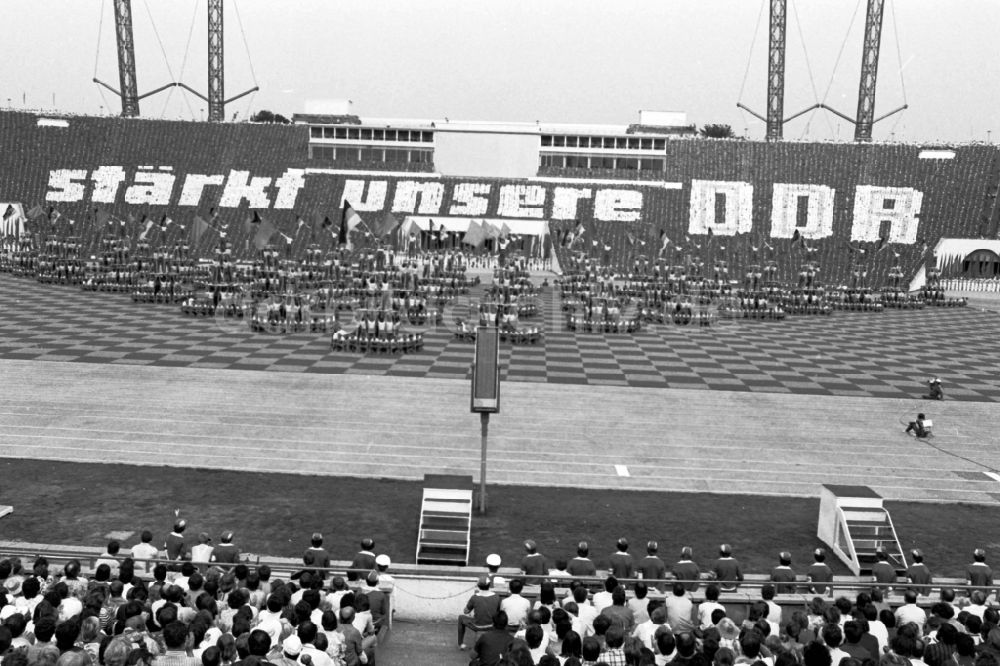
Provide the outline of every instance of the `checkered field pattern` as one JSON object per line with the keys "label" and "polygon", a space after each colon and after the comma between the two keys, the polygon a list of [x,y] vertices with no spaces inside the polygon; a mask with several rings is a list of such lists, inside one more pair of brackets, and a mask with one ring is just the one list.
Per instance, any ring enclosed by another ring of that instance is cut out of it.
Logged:
{"label": "checkered field pattern", "polygon": [[[919,398],[929,375],[941,375],[948,400],[1000,401],[1000,314],[973,308],[932,308],[878,313],[837,312],[829,316],[799,316],[780,321],[737,321],[702,329],[672,325],[647,325],[637,334],[568,332],[554,316],[547,322],[529,322],[543,327],[545,337],[536,345],[502,345],[501,352],[502,378],[514,381],[700,389],[893,398]],[[182,315],[178,305],[133,303],[125,294],[85,292],[76,287],[48,285],[0,274],[0,358],[290,372],[469,378],[474,345],[454,338],[448,317],[444,326],[424,332],[425,346],[420,352],[392,356],[331,351],[327,333],[268,334],[251,332],[243,323]],[[551,303],[551,290],[542,299]]]}

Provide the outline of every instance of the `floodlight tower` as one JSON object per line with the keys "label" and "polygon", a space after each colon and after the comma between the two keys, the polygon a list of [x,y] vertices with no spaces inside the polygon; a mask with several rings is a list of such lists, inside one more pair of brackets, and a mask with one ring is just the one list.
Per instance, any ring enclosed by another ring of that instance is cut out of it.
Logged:
{"label": "floodlight tower", "polygon": [[138,117],[140,113],[138,96],[130,0],[115,0],[116,35],[120,85],[120,93],[123,117]]}
{"label": "floodlight tower", "polygon": [[865,31],[862,56],[862,60],[855,130],[855,141],[872,141],[872,127],[875,121],[874,112],[881,32],[883,20],[884,0],[868,0]]}
{"label": "floodlight tower", "polygon": [[208,121],[213,122],[221,122],[225,120],[224,113],[225,102],[224,89],[224,40],[223,21],[224,17],[223,0],[207,0],[208,16]]}
{"label": "floodlight tower", "polygon": [[783,101],[785,72],[786,18],[786,0],[770,0],[769,39],[768,84],[767,99],[766,140],[782,140],[783,132]]}

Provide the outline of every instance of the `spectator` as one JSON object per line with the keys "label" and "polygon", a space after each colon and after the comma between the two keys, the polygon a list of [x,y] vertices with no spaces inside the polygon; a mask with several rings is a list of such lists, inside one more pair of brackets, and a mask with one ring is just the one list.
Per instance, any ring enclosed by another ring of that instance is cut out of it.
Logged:
{"label": "spectator", "polygon": [[914,623],[918,626],[922,628],[927,619],[926,612],[917,605],[917,594],[915,590],[907,590],[904,594],[904,605],[900,606],[895,613],[897,627],[910,623]]}
{"label": "spectator", "polygon": [[560,606],[555,594],[555,585],[550,581],[543,581],[540,586],[539,591],[539,598],[535,603],[533,607],[538,608],[543,606],[549,608],[550,611],[553,611]]}
{"label": "spectator", "polygon": [[346,666],[357,666],[361,664],[367,664],[369,660],[368,655],[363,648],[363,638],[361,634],[353,625],[355,614],[354,608],[350,606],[341,607],[339,612],[340,616],[337,631],[341,633],[344,639],[344,659]]}
{"label": "spectator", "polygon": [[647,555],[637,564],[636,568],[639,576],[645,581],[647,586],[651,586],[658,591],[662,589],[663,581],[667,576],[666,566],[662,559],[657,556],[658,546],[657,541],[652,540],[647,543]]}
{"label": "spectator", "polygon": [[717,584],[713,583],[707,586],[705,592],[705,599],[698,607],[698,622],[701,630],[718,623],[712,621],[712,615],[717,610],[721,610],[725,615],[726,609],[719,601],[719,588]]}
{"label": "spectator", "polygon": [[988,596],[990,592],[989,588],[993,585],[993,573],[991,567],[985,562],[986,554],[985,550],[978,548],[974,550],[974,561],[966,567],[966,584],[978,589]]}
{"label": "spectator", "polygon": [[[767,612],[765,616],[768,622],[775,627],[780,624],[782,616],[782,610],[780,605],[773,601],[776,591],[776,586],[769,584],[764,584],[761,589],[761,600],[767,605]],[[771,633],[778,634],[777,629]]]}
{"label": "spectator", "polygon": [[577,556],[572,559],[568,564],[565,571],[572,576],[596,576],[597,572],[596,566],[589,558],[589,545],[585,540],[578,543],[577,552]]}
{"label": "spectator", "polygon": [[491,583],[489,577],[484,575],[480,577],[477,585],[478,589],[469,600],[466,605],[463,614],[458,617],[458,642],[461,650],[467,649],[464,639],[466,631],[480,632],[489,630],[493,625],[495,616],[500,610],[500,598],[490,589]]}
{"label": "spectator", "polygon": [[224,531],[221,536],[219,545],[212,550],[210,561],[225,572],[231,571],[234,565],[239,561],[240,553],[239,547],[232,543],[234,535],[232,531]]}
{"label": "spectator", "polygon": [[632,637],[636,638],[646,647],[654,651],[656,647],[655,640],[656,635],[661,628],[665,628],[667,633],[671,633],[669,625],[666,624],[667,618],[667,609],[663,606],[658,606],[649,614],[649,619],[641,623],[638,623],[632,633]]}
{"label": "spectator", "polygon": [[810,593],[814,594],[825,595],[828,593],[832,594],[832,589],[827,585],[832,582],[832,571],[829,566],[825,563],[825,550],[821,548],[816,548],[813,553],[814,561],[807,571],[807,577],[810,583]]}
{"label": "spectator", "polygon": [[843,633],[839,625],[835,624],[827,624],[823,629],[821,633],[822,638],[829,651],[830,657],[833,664],[840,664],[841,659],[851,656],[839,648],[843,640]]}
{"label": "spectator", "polygon": [[498,666],[502,658],[507,652],[514,640],[507,629],[509,620],[503,611],[498,611],[493,618],[491,628],[479,635],[474,646],[472,663],[476,663],[480,666]]}
{"label": "spectator", "polygon": [[105,564],[109,569],[109,578],[117,578],[120,564],[118,558],[118,554],[120,550],[120,543],[116,540],[110,540],[107,545],[105,552],[99,556],[95,562],[95,569]]}
{"label": "spectator", "polygon": [[198,536],[198,543],[191,548],[190,558],[192,563],[202,572],[206,571],[210,562],[212,561],[212,556],[214,548],[211,544],[212,539],[207,532],[201,532]]}
{"label": "spectator", "polygon": [[693,551],[691,547],[686,546],[681,549],[680,555],[680,559],[676,562],[671,570],[671,574],[675,579],[683,581],[689,581],[684,583],[685,589],[690,593],[696,592],[699,588],[700,570],[697,564],[693,560]]}
{"label": "spectator", "polygon": [[563,637],[559,658],[563,661],[571,657],[578,659],[582,659],[582,646],[583,640],[579,634],[571,630]]}
{"label": "spectator", "polygon": [[510,630],[515,631],[523,627],[527,619],[528,614],[531,609],[531,602],[521,595],[523,588],[523,582],[519,579],[515,579],[510,582],[509,587],[510,594],[500,602],[500,609],[507,614],[510,625]]}
{"label": "spectator", "polygon": [[598,592],[593,595],[592,603],[597,612],[599,613],[612,604],[612,596],[613,592],[619,585],[617,579],[613,576],[608,576],[603,583],[604,589]]}
{"label": "spectator", "polygon": [[162,636],[166,651],[161,655],[154,658],[152,666],[201,666],[200,660],[188,656],[187,651],[189,644],[189,634],[187,626],[180,622],[174,621],[164,626]]}
{"label": "spectator", "polygon": [[649,619],[649,614],[648,609],[650,602],[647,597],[648,591],[648,586],[641,580],[635,583],[633,587],[633,597],[627,600],[627,604],[632,613],[635,624],[639,624],[645,622]]}
{"label": "spectator", "polygon": [[883,592],[886,590],[891,593],[897,577],[895,568],[889,563],[887,551],[882,547],[877,547],[876,554],[877,561],[872,567],[872,574],[873,582],[877,584],[874,589]]}
{"label": "spectator", "polygon": [[930,591],[929,587],[933,581],[931,573],[924,561],[923,552],[919,549],[912,549],[911,554],[913,563],[907,568],[907,577],[910,583],[921,586],[914,589],[918,594],[924,596],[928,595]]}
{"label": "spectator", "polygon": [[842,645],[840,646],[842,651],[851,657],[863,662],[867,659],[874,659],[878,657],[878,654],[872,654],[870,650],[861,645],[863,634],[861,626],[857,621],[851,620],[845,622],[843,633],[844,640]]}
{"label": "spectator", "polygon": [[373,551],[375,544],[373,539],[366,537],[360,542],[361,550],[356,553],[348,570],[347,581],[355,581],[366,574],[370,571],[376,568],[376,556]]}
{"label": "spectator", "polygon": [[776,594],[792,594],[797,590],[794,584],[796,580],[796,575],[794,571],[791,567],[791,553],[783,550],[779,555],[779,564],[771,570],[770,581],[777,583],[776,590]]}
{"label": "spectator", "polygon": [[683,583],[674,581],[672,588],[672,594],[665,598],[664,603],[667,613],[666,623],[671,627],[675,634],[692,631],[694,627],[692,620],[693,614],[693,604]]}
{"label": "spectator", "polygon": [[606,647],[600,654],[599,660],[604,662],[609,666],[626,666],[626,661],[624,651],[622,647],[624,643],[625,635],[620,626],[613,625],[607,629],[606,638]]}
{"label": "spectator", "polygon": [[635,577],[634,570],[634,557],[628,552],[629,544],[627,540],[623,537],[618,539],[616,546],[616,551],[609,558],[609,575],[619,579],[630,579]]}
{"label": "spectator", "polygon": [[381,554],[376,557],[376,569],[379,575],[379,589],[387,593],[391,593],[395,588],[394,578],[388,573],[388,569],[391,565],[391,558],[385,554]]}
{"label": "spectator", "polygon": [[522,559],[520,567],[522,573],[527,577],[526,582],[530,584],[540,582],[540,576],[544,576],[548,570],[545,556],[537,551],[537,545],[535,541],[529,539],[524,542],[525,555]]}
{"label": "spectator", "polygon": [[617,626],[621,629],[624,642],[624,636],[630,635],[635,625],[634,615],[632,611],[626,604],[627,601],[625,588],[619,584],[612,593],[612,605],[605,608],[601,611],[601,615],[608,617],[613,626]]}
{"label": "spectator", "polygon": [[327,576],[325,569],[330,567],[330,555],[323,547],[324,538],[321,532],[314,532],[311,536],[310,545],[303,554],[303,560],[307,553],[312,555],[312,561],[314,566],[320,569],[319,575],[322,580],[325,580]]}
{"label": "spectator", "polygon": [[187,556],[188,552],[185,543],[183,533],[186,528],[186,520],[180,519],[175,522],[173,530],[167,537],[165,541],[164,548],[166,555],[166,559],[173,560],[182,560]]}
{"label": "spectator", "polygon": [[739,563],[732,555],[732,547],[728,544],[721,544],[719,551],[720,555],[713,568],[713,572],[715,579],[719,581],[722,591],[731,592],[738,589],[738,583],[743,581],[743,573]]}

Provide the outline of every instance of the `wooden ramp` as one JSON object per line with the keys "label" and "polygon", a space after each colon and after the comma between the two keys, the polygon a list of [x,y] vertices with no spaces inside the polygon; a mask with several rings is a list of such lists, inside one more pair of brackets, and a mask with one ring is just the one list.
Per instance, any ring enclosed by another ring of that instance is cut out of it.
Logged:
{"label": "wooden ramp", "polygon": [[416,553],[416,563],[421,564],[445,564],[465,566],[469,560],[471,520],[473,501],[473,476],[447,475],[425,475]]}

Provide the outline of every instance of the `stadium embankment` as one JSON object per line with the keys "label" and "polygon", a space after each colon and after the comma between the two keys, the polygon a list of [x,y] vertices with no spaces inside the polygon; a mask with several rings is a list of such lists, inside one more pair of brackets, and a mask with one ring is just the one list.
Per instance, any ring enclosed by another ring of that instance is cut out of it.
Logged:
{"label": "stadium embankment", "polygon": [[[803,261],[818,260],[825,283],[847,283],[857,265],[878,285],[897,262],[909,280],[940,237],[975,238],[996,233],[1000,149],[991,145],[936,147],[897,144],[771,143],[730,140],[687,139],[666,141],[666,169],[653,180],[632,172],[543,168],[534,179],[462,178],[427,172],[408,173],[397,165],[361,164],[309,159],[309,127],[82,117],[70,117],[53,124],[32,113],[0,111],[0,171],[3,175],[1,200],[52,208],[61,215],[55,226],[41,231],[94,237],[109,230],[95,224],[100,210],[127,222],[124,233],[136,238],[144,230],[143,219],[175,221],[164,233],[153,229],[153,244],[187,239],[195,214],[207,217],[213,208],[218,225],[229,225],[228,240],[238,254],[250,252],[250,226],[242,224],[255,211],[291,239],[291,255],[299,255],[312,241],[329,250],[336,240],[321,224],[328,217],[336,231],[342,202],[346,199],[370,222],[389,212],[396,216],[531,218],[547,220],[553,233],[581,228],[572,247],[554,246],[562,265],[577,250],[626,268],[637,256],[679,262],[691,254],[711,272],[716,261],[727,261],[730,278],[740,279],[748,266],[774,260],[784,279],[793,279]],[[214,232],[200,237],[198,251],[208,257],[219,238]],[[797,230],[806,244],[790,244]]]}

